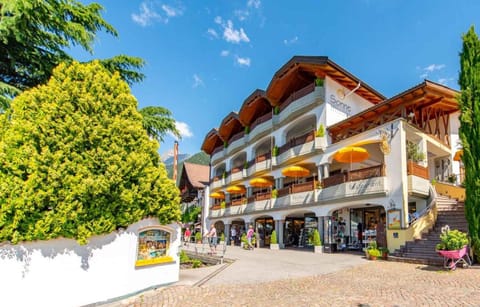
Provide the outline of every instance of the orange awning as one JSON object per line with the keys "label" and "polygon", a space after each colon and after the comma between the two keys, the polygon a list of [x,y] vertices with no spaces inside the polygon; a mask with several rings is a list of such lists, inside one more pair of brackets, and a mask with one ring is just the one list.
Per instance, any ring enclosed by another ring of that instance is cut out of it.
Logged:
{"label": "orange awning", "polygon": [[226,188],[226,192],[233,194],[241,194],[246,192],[246,190],[244,186],[238,185],[234,185]]}
{"label": "orange awning", "polygon": [[220,191],[216,192],[210,193],[210,197],[216,199],[225,199],[225,195],[223,191]]}
{"label": "orange awning", "polygon": [[461,150],[457,150],[453,158],[454,161],[461,161],[461,158],[463,154],[463,149],[459,149]]}
{"label": "orange awning", "polygon": [[310,175],[310,171],[306,168],[301,166],[295,165],[284,168],[281,173],[285,176],[292,177],[305,177],[309,175]]}
{"label": "orange awning", "polygon": [[369,158],[369,154],[367,150],[361,147],[349,146],[348,146],[339,150],[335,153],[333,157],[336,161],[344,163],[348,163],[359,162],[363,161]]}
{"label": "orange awning", "polygon": [[273,185],[273,183],[271,180],[264,178],[260,177],[256,177],[249,181],[249,184],[254,187],[269,187]]}

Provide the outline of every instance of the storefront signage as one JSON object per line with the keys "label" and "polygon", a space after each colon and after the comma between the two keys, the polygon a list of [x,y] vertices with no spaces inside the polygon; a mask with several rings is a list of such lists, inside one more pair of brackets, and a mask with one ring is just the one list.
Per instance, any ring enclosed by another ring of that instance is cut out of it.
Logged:
{"label": "storefront signage", "polygon": [[401,227],[401,210],[397,209],[393,209],[388,211],[387,224],[389,229],[400,229]]}
{"label": "storefront signage", "polygon": [[168,256],[169,249],[170,245],[170,232],[164,230],[158,229],[149,229],[139,233],[137,255],[137,260],[135,264],[137,267],[162,263],[167,263],[175,261],[171,256]]}
{"label": "storefront signage", "polygon": [[329,103],[333,108],[341,112],[346,114],[348,116],[352,115],[351,114],[351,107],[343,102],[333,94],[330,95]]}

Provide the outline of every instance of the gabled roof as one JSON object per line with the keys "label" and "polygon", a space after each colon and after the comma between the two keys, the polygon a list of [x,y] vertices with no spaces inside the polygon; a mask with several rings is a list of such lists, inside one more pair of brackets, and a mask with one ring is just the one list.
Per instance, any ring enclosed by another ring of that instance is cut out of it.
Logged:
{"label": "gabled roof", "polygon": [[204,165],[196,164],[185,162],[183,166],[183,172],[185,173],[186,177],[193,187],[198,189],[202,188],[209,183],[210,168],[208,165]]}
{"label": "gabled roof", "polygon": [[275,73],[266,91],[266,95],[269,99],[272,105],[277,105],[286,98],[294,91],[302,88],[311,83],[317,78],[322,78],[328,76],[352,91],[360,82],[360,86],[356,92],[358,95],[375,104],[382,101],[386,98],[381,94],[352,74],[347,71],[337,64],[329,59],[325,56],[294,56]]}

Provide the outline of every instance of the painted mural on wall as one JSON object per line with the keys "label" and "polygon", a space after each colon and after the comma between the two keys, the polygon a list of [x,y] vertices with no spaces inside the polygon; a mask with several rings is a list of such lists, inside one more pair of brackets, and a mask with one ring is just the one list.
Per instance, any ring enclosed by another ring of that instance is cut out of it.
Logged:
{"label": "painted mural on wall", "polygon": [[136,266],[143,266],[156,264],[174,262],[173,258],[169,256],[170,240],[170,232],[160,229],[150,229],[139,232],[138,247]]}

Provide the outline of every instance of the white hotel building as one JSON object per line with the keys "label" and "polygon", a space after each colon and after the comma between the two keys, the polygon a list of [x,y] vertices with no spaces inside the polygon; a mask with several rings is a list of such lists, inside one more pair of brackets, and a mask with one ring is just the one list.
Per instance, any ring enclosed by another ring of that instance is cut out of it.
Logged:
{"label": "white hotel building", "polygon": [[[208,224],[215,223],[218,232],[224,231],[227,238],[232,226],[241,231],[248,224],[253,224],[258,234],[260,247],[269,247],[272,230],[276,230],[280,247],[310,247],[312,230],[319,229],[326,252],[338,249],[361,249],[372,240],[383,242],[392,251],[429,229],[435,223],[436,213],[431,210],[437,196],[432,182],[458,181],[453,174],[459,174],[461,170],[458,154],[459,109],[456,100],[457,91],[430,81],[425,81],[391,98],[387,98],[326,57],[295,56],[276,72],[266,90],[255,90],[242,104],[239,111],[230,113],[220,121],[219,127],[211,130],[205,138],[201,149],[211,156],[210,183],[206,190],[204,214]],[[385,230],[378,231],[378,223],[385,223]]]}

